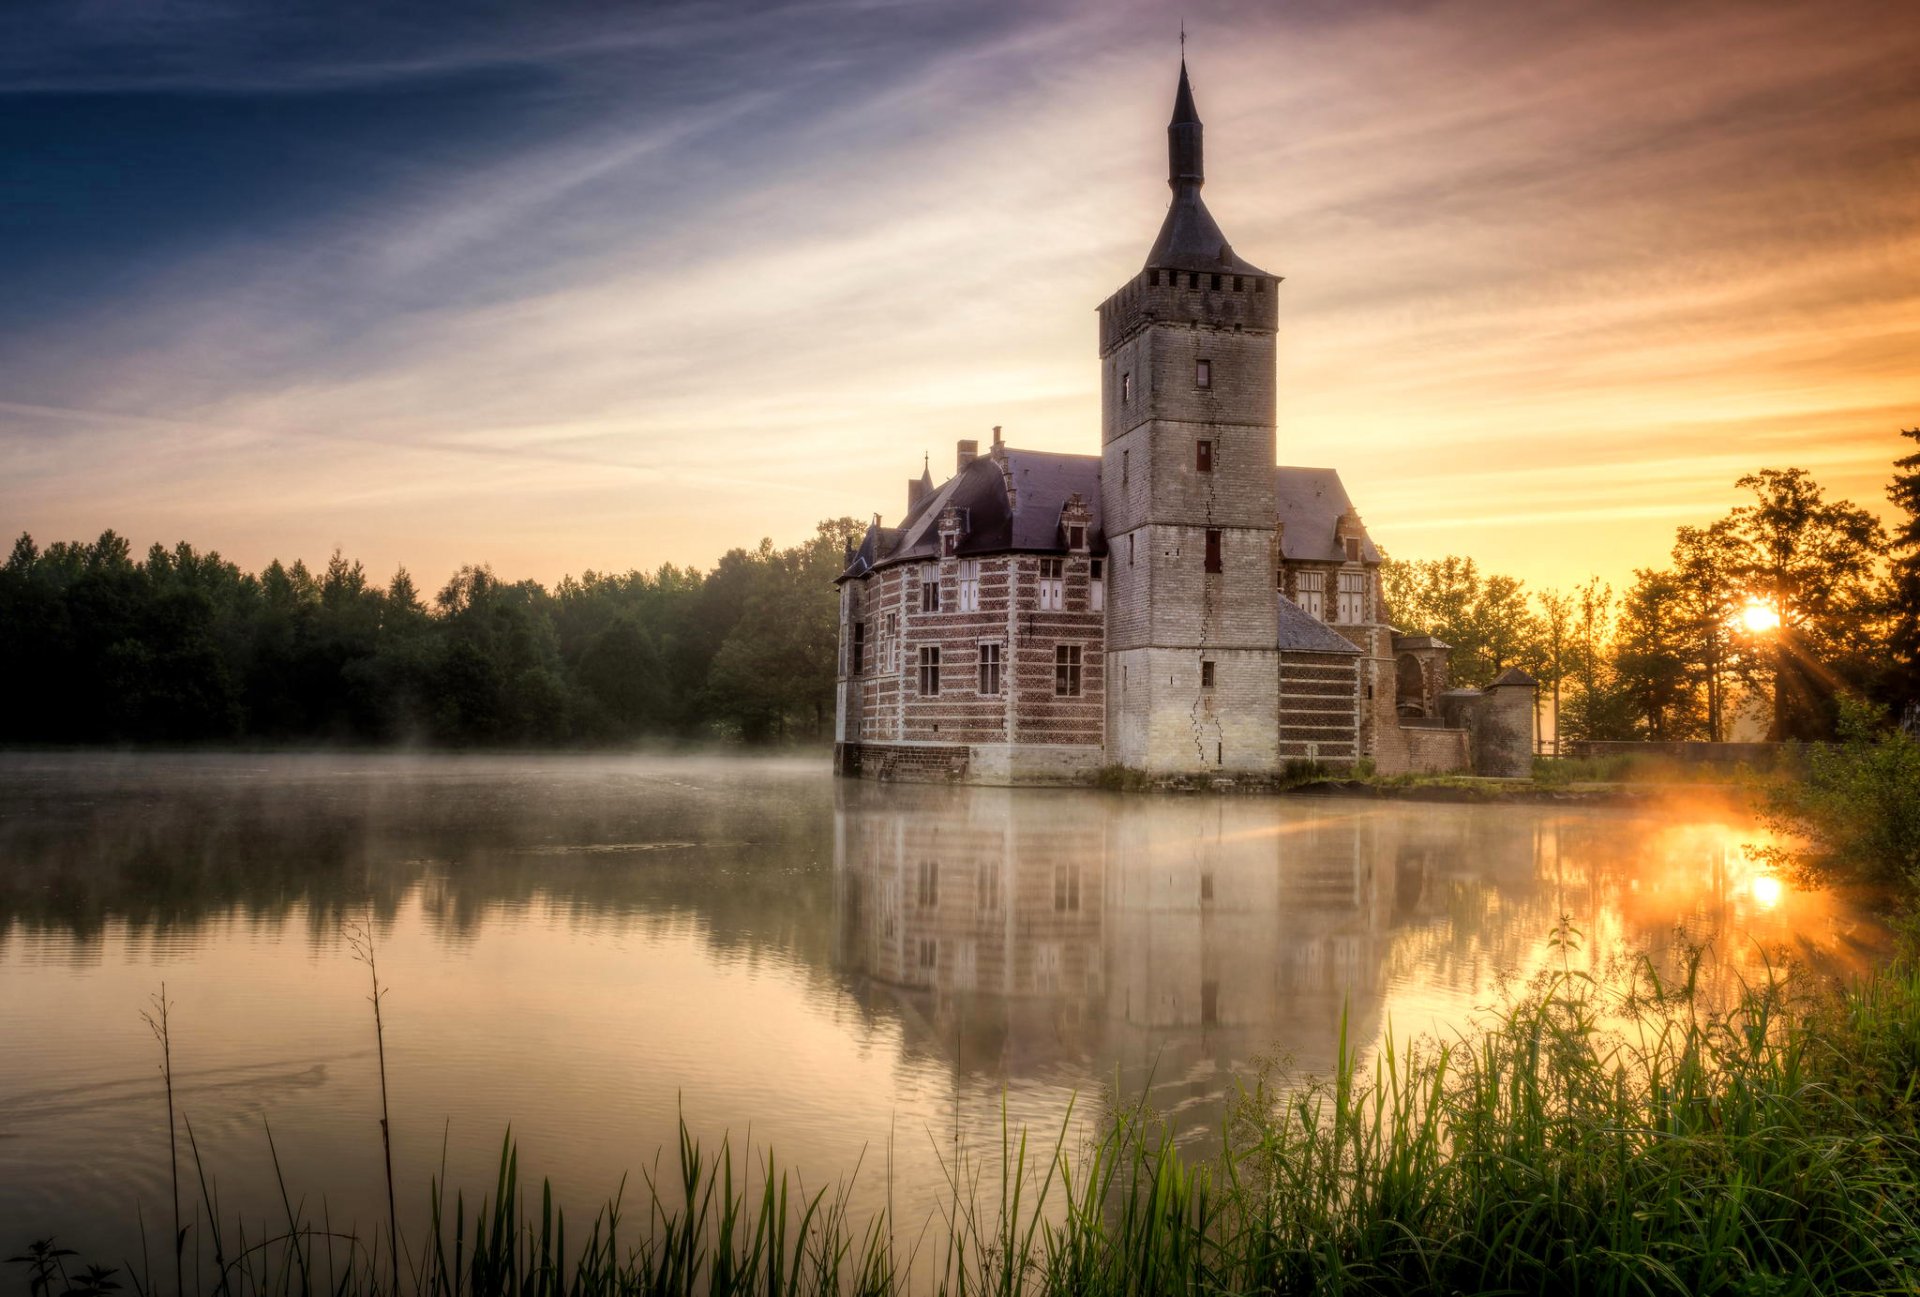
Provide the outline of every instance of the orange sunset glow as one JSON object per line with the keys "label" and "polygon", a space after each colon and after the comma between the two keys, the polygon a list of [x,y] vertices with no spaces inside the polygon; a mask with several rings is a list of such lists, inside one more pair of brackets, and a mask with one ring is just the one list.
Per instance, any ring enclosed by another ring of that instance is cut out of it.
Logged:
{"label": "orange sunset glow", "polygon": [[[0,76],[57,138],[11,162],[37,200],[9,216],[17,272],[0,355],[0,517],[47,540],[119,530],[137,545],[186,538],[248,566],[342,550],[382,575],[402,563],[433,581],[465,561],[549,582],[568,571],[708,563],[731,546],[800,540],[819,518],[900,509],[900,481],[996,425],[1032,450],[1098,449],[1094,308],[1137,265],[1165,203],[1162,135],[1182,15],[1209,130],[1209,203],[1241,252],[1280,274],[1279,459],[1338,468],[1382,547],[1398,558],[1463,553],[1540,589],[1664,561],[1674,527],[1726,511],[1740,473],[1797,464],[1836,495],[1877,510],[1920,358],[1919,23],[1905,4],[1827,4],[1046,5],[828,15],[685,10],[484,41],[389,33],[406,47],[283,52],[287,67],[232,67],[179,30],[179,58],[152,66],[15,57]],[[99,106],[127,93],[160,95],[180,157],[163,165],[101,135]],[[292,149],[299,166],[271,193],[235,176],[242,160]],[[126,163],[92,178],[53,162],[118,150]],[[227,137],[283,113],[286,138]],[[339,112],[298,115],[330,94],[356,97]],[[259,99],[255,119],[218,110]]]}

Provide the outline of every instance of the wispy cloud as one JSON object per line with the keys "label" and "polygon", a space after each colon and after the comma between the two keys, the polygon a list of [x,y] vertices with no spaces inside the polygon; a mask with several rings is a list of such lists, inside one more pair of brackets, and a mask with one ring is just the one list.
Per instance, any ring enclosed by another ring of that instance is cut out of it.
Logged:
{"label": "wispy cloud", "polygon": [[[462,69],[533,68],[475,132],[425,152],[407,103],[367,185],[355,182],[367,148],[326,159],[339,197],[274,228],[166,250],[127,293],[70,304],[0,343],[0,513],[40,532],[192,535],[250,561],[318,543],[429,572],[481,554],[526,573],[708,559],[730,544],[802,533],[820,515],[898,510],[901,478],[995,423],[1024,445],[1091,452],[1098,445],[1092,307],[1138,264],[1162,211],[1171,9],[1086,2],[1034,9],[869,3],[678,6],[613,19],[600,9],[529,10],[510,21],[442,34],[351,11],[303,46],[286,19],[206,5],[163,10],[150,41],[101,11],[0,61],[0,92],[215,88],[235,97],[416,81]],[[1908,91],[1920,37],[1883,5],[1516,3],[1190,11],[1213,206],[1239,249],[1282,272],[1281,457],[1340,467],[1377,537],[1399,554],[1461,550],[1541,583],[1659,561],[1675,522],[1726,506],[1744,468],[1797,461],[1869,504],[1914,383],[1920,335],[1920,108]],[[114,48],[90,74],[75,51]]]}

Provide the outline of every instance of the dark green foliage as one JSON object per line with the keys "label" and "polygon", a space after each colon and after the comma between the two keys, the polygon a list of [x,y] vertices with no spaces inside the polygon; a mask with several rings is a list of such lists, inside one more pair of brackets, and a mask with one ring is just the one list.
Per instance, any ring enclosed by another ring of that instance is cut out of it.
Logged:
{"label": "dark green foliage", "polygon": [[[1832,994],[1769,981],[1717,1003],[1697,985],[1698,959],[1666,978],[1646,961],[1598,978],[1564,959],[1479,1027],[1447,1043],[1383,1044],[1365,1064],[1343,1034],[1333,1075],[1251,1084],[1212,1157],[1177,1150],[1165,1123],[1138,1109],[1113,1110],[1080,1142],[1071,1116],[1042,1144],[1004,1126],[999,1149],[962,1150],[948,1167],[951,1205],[927,1222],[855,1217],[846,1186],[814,1190],[770,1154],[742,1159],[725,1139],[710,1152],[683,1127],[676,1147],[572,1235],[546,1184],[529,1193],[509,1137],[494,1187],[475,1202],[435,1180],[424,1240],[330,1232],[285,1204],[285,1226],[250,1234],[219,1269],[189,1273],[188,1291],[230,1297],[606,1297],[683,1293],[1310,1294],[1522,1293],[1705,1294],[1909,1292],[1920,1278],[1920,1157],[1914,1096],[1920,1088],[1920,972],[1902,964]],[[37,1248],[48,1289],[63,1282],[49,1243]],[[158,1291],[135,1271],[138,1292]]]}
{"label": "dark green foliage", "polygon": [[1920,894],[1920,738],[1885,725],[1883,718],[1867,704],[1844,698],[1840,700],[1840,742],[1815,746],[1807,752],[1804,777],[1785,779],[1769,787],[1765,806],[1776,827],[1796,837],[1802,845],[1783,854],[1815,877],[1884,886],[1911,897]]}
{"label": "dark green foliage", "polygon": [[799,547],[732,551],[708,574],[667,566],[652,574],[568,576],[552,592],[533,582],[503,583],[487,567],[463,567],[426,607],[404,568],[382,589],[337,552],[322,573],[276,561],[256,576],[184,544],[135,559],[125,541],[110,531],[93,544],[58,544],[43,552],[23,534],[0,573],[0,675],[11,683],[9,707],[0,710],[0,743],[415,742],[462,746],[619,742],[652,737],[769,740],[823,735],[831,721],[837,626],[836,577],[854,522],[838,519]]}
{"label": "dark green foliage", "polygon": [[[1902,515],[1894,524],[1890,550],[1891,570],[1889,646],[1891,650],[1880,692],[1898,715],[1920,730],[1920,451],[1898,458],[1887,495]],[[1902,430],[1901,435],[1920,444],[1920,427]]]}

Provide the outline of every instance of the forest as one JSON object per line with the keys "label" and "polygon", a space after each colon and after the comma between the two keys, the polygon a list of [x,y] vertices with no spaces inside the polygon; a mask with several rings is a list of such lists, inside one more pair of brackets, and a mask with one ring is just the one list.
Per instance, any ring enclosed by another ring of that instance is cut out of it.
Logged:
{"label": "forest", "polygon": [[[1847,500],[1835,500],[1802,468],[1764,469],[1737,480],[1748,500],[1717,520],[1677,528],[1666,566],[1638,570],[1620,591],[1595,576],[1569,590],[1530,591],[1511,577],[1481,572],[1470,558],[1386,562],[1381,591],[1396,629],[1433,635],[1448,643],[1454,684],[1479,686],[1517,665],[1539,680],[1542,710],[1557,717],[1561,739],[1726,741],[1743,712],[1751,721],[1749,737],[1815,741],[1835,734],[1841,696],[1860,697],[1911,726],[1920,722],[1920,456],[1919,452],[1896,459],[1887,493],[1898,515],[1890,533],[1871,512]],[[1920,443],[1920,427],[1900,434]]]}
{"label": "forest", "polygon": [[[184,542],[137,557],[122,536],[40,546],[23,534],[0,571],[0,671],[14,687],[0,718],[0,744],[411,744],[452,747],[598,745],[651,741],[821,742],[831,733],[838,615],[833,581],[864,524],[844,518],[824,521],[802,545],[731,550],[707,571],[679,567],[563,578],[555,587],[501,579],[485,566],[462,567],[429,599],[403,568],[383,585],[337,552],[321,571],[275,561],[256,575]],[[1726,740],[1744,703],[1772,738],[1817,739],[1833,732],[1839,694],[1860,694],[1898,717],[1920,701],[1920,451],[1897,460],[1889,494],[1900,517],[1891,534],[1867,509],[1829,497],[1803,469],[1760,470],[1737,483],[1752,498],[1720,519],[1677,529],[1668,566],[1641,570],[1618,592],[1596,577],[1569,591],[1533,591],[1466,558],[1387,561],[1381,591],[1394,626],[1447,641],[1455,684],[1478,685],[1516,664],[1534,675],[1563,738]]]}
{"label": "forest", "polygon": [[706,572],[666,565],[654,572],[568,576],[550,590],[535,581],[506,582],[484,566],[462,567],[429,600],[403,568],[383,585],[337,552],[322,571],[276,561],[256,575],[184,543],[134,556],[127,541],[110,531],[91,543],[59,543],[42,550],[22,535],[0,573],[0,668],[16,688],[0,718],[0,742],[46,744],[157,743],[316,743],[529,746],[612,744],[647,738],[776,742],[831,733],[837,624],[833,579],[843,567],[845,542],[864,525],[843,519],[820,523],[812,539],[790,548],[735,549]]}

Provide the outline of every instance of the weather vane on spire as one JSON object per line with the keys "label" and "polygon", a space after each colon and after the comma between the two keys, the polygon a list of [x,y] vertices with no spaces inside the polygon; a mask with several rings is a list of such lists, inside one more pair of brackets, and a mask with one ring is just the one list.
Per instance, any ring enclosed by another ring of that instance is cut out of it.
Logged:
{"label": "weather vane on spire", "polygon": [[1179,41],[1181,49],[1181,58],[1184,63],[1184,53],[1187,37],[1184,28],[1184,19],[1182,18],[1180,22],[1179,35]]}

